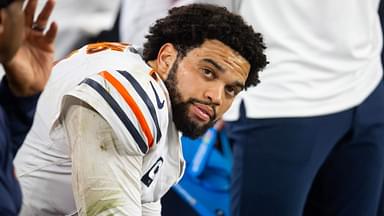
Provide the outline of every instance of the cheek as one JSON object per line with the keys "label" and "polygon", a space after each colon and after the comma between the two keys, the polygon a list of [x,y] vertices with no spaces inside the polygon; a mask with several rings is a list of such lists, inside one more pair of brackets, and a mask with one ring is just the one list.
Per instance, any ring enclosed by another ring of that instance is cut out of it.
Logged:
{"label": "cheek", "polygon": [[203,100],[205,100],[204,99],[198,89],[192,88],[190,83],[189,85],[181,86],[178,87],[180,98],[182,102],[186,102],[192,99]]}
{"label": "cheek", "polygon": [[197,76],[193,76],[192,74],[181,74],[178,78],[177,86],[176,86],[180,94],[182,99],[185,100],[192,98],[196,98],[201,99],[201,90],[203,89],[204,85],[204,84],[201,80],[201,78]]}
{"label": "cheek", "polygon": [[218,118],[222,117],[222,116],[230,107],[232,105],[233,99],[226,99],[228,100],[224,100],[222,104],[217,110],[217,116]]}

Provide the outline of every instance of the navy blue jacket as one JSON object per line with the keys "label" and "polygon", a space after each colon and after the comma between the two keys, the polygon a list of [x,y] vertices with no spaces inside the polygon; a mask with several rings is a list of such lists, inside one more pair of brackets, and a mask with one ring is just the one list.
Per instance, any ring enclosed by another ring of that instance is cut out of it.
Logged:
{"label": "navy blue jacket", "polygon": [[6,78],[3,78],[0,84],[0,168],[0,216],[9,216],[18,215],[21,207],[21,192],[20,187],[15,175],[13,164],[13,159],[17,151],[23,142],[26,135],[32,124],[38,97],[40,95],[36,95],[31,97],[17,97],[13,95],[8,86]]}

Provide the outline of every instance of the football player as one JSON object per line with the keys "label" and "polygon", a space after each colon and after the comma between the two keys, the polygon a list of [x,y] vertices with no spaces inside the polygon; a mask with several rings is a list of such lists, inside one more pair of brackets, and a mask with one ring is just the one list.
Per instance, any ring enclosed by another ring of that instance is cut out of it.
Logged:
{"label": "football player", "polygon": [[[102,43],[90,44],[78,50],[55,66],[50,80],[40,100],[35,124],[36,128],[29,135],[32,145],[26,145],[25,150],[18,155],[19,160],[18,173],[26,195],[22,215],[50,215],[77,213],[83,215],[160,215],[161,208],[160,198],[182,177],[185,165],[179,139],[179,132],[191,137],[198,137],[214,124],[230,106],[235,96],[247,87],[258,83],[258,72],[267,64],[262,37],[243,21],[241,17],[229,12],[225,8],[204,4],[193,4],[172,9],[166,17],[158,20],[150,30],[143,52],[131,45],[119,43]],[[52,127],[51,142],[39,141],[41,136],[48,136],[47,130]],[[46,122],[55,119],[54,123]]]}

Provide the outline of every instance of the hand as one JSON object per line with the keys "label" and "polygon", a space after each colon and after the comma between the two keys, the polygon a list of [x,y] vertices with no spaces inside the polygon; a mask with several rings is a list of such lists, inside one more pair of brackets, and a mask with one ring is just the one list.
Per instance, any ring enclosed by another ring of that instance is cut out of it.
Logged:
{"label": "hand", "polygon": [[29,0],[24,10],[25,20],[24,31],[25,35],[24,40],[21,45],[16,54],[11,61],[3,63],[7,75],[9,86],[13,93],[18,96],[30,96],[42,91],[49,77],[53,65],[54,51],[54,42],[57,32],[57,24],[53,22],[45,33],[44,30],[55,4],[54,0],[47,0],[46,4],[34,23],[33,20],[38,0]]}

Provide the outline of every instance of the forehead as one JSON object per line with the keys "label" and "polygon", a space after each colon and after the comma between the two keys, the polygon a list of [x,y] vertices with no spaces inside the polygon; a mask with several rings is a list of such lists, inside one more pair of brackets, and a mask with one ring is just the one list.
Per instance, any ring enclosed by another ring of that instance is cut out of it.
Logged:
{"label": "forehead", "polygon": [[199,47],[191,50],[187,55],[191,60],[197,62],[195,63],[213,61],[219,65],[223,70],[223,72],[235,72],[237,76],[240,76],[245,81],[248,75],[250,69],[250,65],[248,61],[238,53],[228,46],[220,41],[216,40],[207,40]]}

